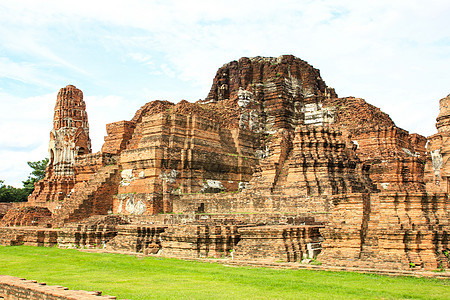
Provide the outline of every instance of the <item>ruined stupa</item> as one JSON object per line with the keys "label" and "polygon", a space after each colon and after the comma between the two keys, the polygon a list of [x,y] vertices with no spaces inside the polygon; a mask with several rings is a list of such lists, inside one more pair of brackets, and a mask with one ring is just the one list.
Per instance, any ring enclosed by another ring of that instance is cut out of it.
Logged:
{"label": "ruined stupa", "polygon": [[88,119],[86,111],[86,105],[83,99],[83,92],[72,85],[69,85],[59,90],[54,110],[53,127],[50,133],[49,152],[49,164],[46,170],[45,178],[36,185],[34,192],[30,195],[28,200],[32,203],[41,203],[58,201],[63,199],[68,195],[75,185],[75,175],[74,168],[76,156],[91,153],[91,141],[89,137],[89,128]]}
{"label": "ruined stupa", "polygon": [[[437,121],[438,133],[429,138],[400,129],[387,114],[360,98],[338,96],[334,89],[326,85],[319,71],[306,62],[291,56],[242,58],[219,67],[207,98],[196,103],[153,101],[142,106],[131,120],[106,124],[107,135],[101,152],[91,153],[86,114],[81,92],[71,85],[62,89],[58,96],[50,145],[51,161],[44,180],[39,182],[26,207],[45,207],[46,218],[36,218],[35,223],[61,229],[40,229],[25,231],[11,227],[0,228],[0,243],[11,243],[95,247],[179,257],[228,257],[231,250],[236,260],[263,260],[301,262],[316,258],[329,265],[391,269],[430,269],[448,266],[449,237],[448,180],[448,97],[441,100],[441,111]],[[22,224],[23,210],[5,214],[2,225]]]}

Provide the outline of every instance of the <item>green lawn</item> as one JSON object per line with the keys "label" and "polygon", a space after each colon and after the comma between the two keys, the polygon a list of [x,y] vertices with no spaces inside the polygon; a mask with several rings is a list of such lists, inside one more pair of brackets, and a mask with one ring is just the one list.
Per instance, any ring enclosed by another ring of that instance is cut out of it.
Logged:
{"label": "green lawn", "polygon": [[376,275],[369,275],[346,272],[335,272],[300,270],[278,270],[262,268],[231,267],[215,264],[148,257],[144,258],[115,254],[84,253],[76,250],[66,250],[51,248],[18,246],[14,247],[0,247],[0,274],[17,276],[40,281],[52,285],[62,285],[71,289],[100,290],[105,294],[131,299],[304,299],[450,299],[450,286],[448,280],[401,277],[396,278]]}

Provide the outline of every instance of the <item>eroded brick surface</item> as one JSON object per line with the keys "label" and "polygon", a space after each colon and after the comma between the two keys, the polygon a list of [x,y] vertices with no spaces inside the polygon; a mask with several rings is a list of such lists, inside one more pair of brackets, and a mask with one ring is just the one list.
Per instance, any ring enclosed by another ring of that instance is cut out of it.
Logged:
{"label": "eroded brick surface", "polygon": [[0,298],[7,300],[20,300],[24,299],[35,300],[90,300],[97,299],[95,300],[118,299],[114,296],[102,296],[102,292],[96,291],[92,291],[70,290],[62,286],[50,286],[34,280],[28,280],[11,276],[4,275],[0,275]]}
{"label": "eroded brick surface", "polygon": [[91,143],[89,135],[89,127],[85,104],[82,91],[71,85],[69,85],[59,91],[54,111],[53,128],[50,133],[49,154],[50,161],[46,171],[45,178],[37,183],[33,192],[29,197],[28,201],[37,205],[42,203],[62,200],[71,190],[75,184],[74,172],[75,156],[91,153]]}
{"label": "eroded brick surface", "polygon": [[[44,180],[37,184],[35,192],[24,206],[44,208],[53,213],[49,223],[62,228],[56,231],[58,244],[65,247],[107,248],[118,251],[191,258],[232,256],[238,260],[306,261],[321,252],[319,259],[330,265],[399,269],[433,269],[448,266],[448,164],[450,122],[449,97],[441,99],[437,125],[438,133],[428,138],[397,127],[387,114],[360,98],[349,97],[341,98],[322,79],[319,71],[304,61],[289,55],[276,58],[242,58],[219,67],[207,99],[192,103],[182,101],[176,104],[157,100],[143,105],[131,120],[106,124],[107,135],[101,152],[91,154],[85,108],[81,91],[72,86],[62,89],[57,100],[50,150],[55,149],[63,130],[67,137],[62,152],[54,155]],[[25,235],[2,228],[4,244],[20,244]],[[28,224],[30,219],[16,210],[8,224]],[[114,221],[105,217],[112,214],[119,218]]]}
{"label": "eroded brick surface", "polygon": [[0,226],[36,226],[40,225],[42,226],[51,223],[52,214],[49,209],[45,207],[33,206],[17,206],[9,210],[0,221]]}

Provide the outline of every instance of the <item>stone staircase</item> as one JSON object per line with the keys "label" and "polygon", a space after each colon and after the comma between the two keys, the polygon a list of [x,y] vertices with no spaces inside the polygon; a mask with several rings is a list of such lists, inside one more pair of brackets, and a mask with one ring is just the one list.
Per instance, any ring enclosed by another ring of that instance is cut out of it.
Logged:
{"label": "stone staircase", "polygon": [[103,167],[88,180],[87,182],[81,183],[75,187],[75,191],[68,197],[65,198],[60,209],[55,212],[52,222],[54,226],[58,226],[59,227],[66,223],[79,221],[95,214],[107,214],[109,210],[112,210],[112,198],[117,192],[119,177],[119,167],[116,165],[109,165]]}

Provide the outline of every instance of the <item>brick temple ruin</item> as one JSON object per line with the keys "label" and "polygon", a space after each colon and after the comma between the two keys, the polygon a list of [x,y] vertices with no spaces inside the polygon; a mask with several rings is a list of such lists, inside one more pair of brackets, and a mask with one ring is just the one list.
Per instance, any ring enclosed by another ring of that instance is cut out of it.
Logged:
{"label": "brick temple ruin", "polygon": [[80,90],[70,85],[60,90],[57,98],[49,148],[50,162],[44,179],[37,184],[27,203],[17,205],[8,211],[0,222],[0,244],[101,248],[112,251],[122,251],[183,258],[232,257],[236,260],[304,262],[316,259],[326,265],[388,269],[436,269],[449,267],[449,205],[448,195],[450,184],[450,95],[441,99],[436,134],[427,138],[397,127],[387,114],[359,98],[349,97],[339,98],[334,89],[327,87],[318,70],[301,59],[288,55],[275,58],[244,58],[229,63],[218,69],[208,96],[197,103],[158,101],[150,102],[141,107],[130,121],[106,124],[107,136],[100,152],[91,152],[86,105]]}

